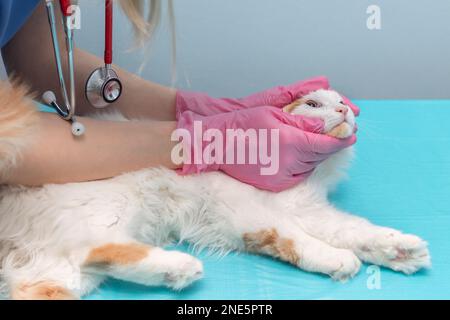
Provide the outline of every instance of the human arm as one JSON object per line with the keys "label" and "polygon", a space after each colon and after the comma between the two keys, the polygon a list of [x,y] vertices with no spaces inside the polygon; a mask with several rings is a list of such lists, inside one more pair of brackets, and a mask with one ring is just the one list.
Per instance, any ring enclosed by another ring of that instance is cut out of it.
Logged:
{"label": "human arm", "polygon": [[[116,106],[125,116],[152,119],[136,122],[118,123],[78,117],[88,130],[82,139],[75,139],[71,134],[70,125],[54,115],[44,114],[39,115],[39,129],[32,144],[25,148],[19,164],[8,176],[8,183],[36,186],[49,183],[59,183],[85,181],[109,178],[121,173],[149,167],[162,166],[175,168],[170,159],[171,142],[170,135],[176,125],[174,121],[174,104],[175,94],[174,90],[148,82],[125,71],[119,69],[120,75],[127,89],[120,101]],[[34,13],[24,26],[2,50],[3,55],[8,73],[26,83],[34,93],[38,95],[51,88],[56,94],[60,94],[45,6],[42,0]],[[76,53],[77,97],[79,114],[86,114],[95,110],[88,105],[84,95],[84,82],[91,71],[102,64],[102,60],[78,49]],[[60,40],[63,44],[63,36],[60,32]]]}
{"label": "human arm", "polygon": [[[30,86],[32,91],[39,95],[48,90],[53,90],[61,102],[60,90],[53,53],[53,49],[45,6],[45,2],[41,1],[28,21],[14,37],[2,50],[2,54],[8,74],[18,78]],[[131,118],[135,117],[166,121],[175,121],[175,89],[169,88],[147,81],[114,65],[125,88],[124,93],[114,107],[121,111],[124,115]],[[104,64],[102,59],[80,49],[76,49],[75,54],[77,113],[83,116],[98,110],[91,107],[84,94],[85,83],[91,72]],[[61,44],[65,43],[61,24],[57,24]],[[63,62],[66,66],[66,56],[65,45],[61,45]]]}
{"label": "human arm", "polygon": [[7,183],[31,186],[39,186],[43,184],[77,182],[105,179],[127,172],[135,171],[143,168],[161,166],[174,169],[178,167],[172,163],[170,155],[174,144],[170,139],[172,131],[176,128],[176,122],[146,121],[118,122],[96,120],[87,118],[80,119],[87,128],[86,134],[81,138],[73,137],[70,130],[70,125],[53,114],[40,114],[36,134],[31,143],[23,150],[21,160],[18,165],[8,176]]}

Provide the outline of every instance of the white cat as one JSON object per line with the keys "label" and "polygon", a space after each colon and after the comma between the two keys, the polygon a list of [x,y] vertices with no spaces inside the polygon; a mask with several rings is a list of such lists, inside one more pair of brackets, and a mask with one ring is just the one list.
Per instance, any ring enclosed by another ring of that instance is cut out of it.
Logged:
{"label": "white cat", "polygon": [[[164,285],[174,289],[180,289],[203,277],[201,261],[185,253],[164,250],[160,247],[174,241],[185,241],[200,249],[207,248],[222,254],[236,250],[272,256],[295,265],[302,270],[324,273],[337,280],[344,281],[354,276],[358,271],[362,261],[387,267],[409,274],[431,264],[426,242],[413,235],[408,235],[392,229],[373,225],[364,219],[341,212],[327,201],[327,192],[338,182],[353,153],[349,148],[339,152],[320,165],[306,181],[294,188],[278,194],[262,191],[233,179],[222,173],[212,173],[183,177],[168,169],[150,169],[123,175],[110,180],[32,188],[4,186],[0,191],[0,247],[1,275],[5,291],[13,299],[70,299],[82,297],[99,285],[107,276],[150,286]],[[341,98],[336,92],[319,90],[286,107],[285,112],[323,118],[328,134],[341,138],[349,137],[354,131],[355,121],[352,111],[341,102]]]}

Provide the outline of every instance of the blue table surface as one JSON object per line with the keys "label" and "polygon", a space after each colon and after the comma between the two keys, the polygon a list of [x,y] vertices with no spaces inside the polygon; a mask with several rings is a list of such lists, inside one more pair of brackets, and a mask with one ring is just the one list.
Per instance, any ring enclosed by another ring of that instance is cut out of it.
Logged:
{"label": "blue table surface", "polygon": [[[450,101],[365,101],[355,101],[361,107],[362,113],[358,120],[359,127],[358,140],[356,148],[357,156],[349,173],[349,177],[331,197],[332,202],[342,209],[368,218],[375,223],[400,229],[406,232],[417,234],[429,242],[433,265],[431,269],[409,276],[381,268],[380,288],[370,289],[367,284],[371,279],[366,264],[354,279],[344,284],[334,282],[325,276],[304,272],[284,263],[269,258],[242,254],[231,254],[222,258],[202,254],[198,255],[204,262],[205,277],[191,287],[180,292],[174,292],[164,288],[150,288],[118,281],[109,280],[86,299],[303,299],[450,299],[450,105]],[[185,245],[177,248],[189,252]]]}

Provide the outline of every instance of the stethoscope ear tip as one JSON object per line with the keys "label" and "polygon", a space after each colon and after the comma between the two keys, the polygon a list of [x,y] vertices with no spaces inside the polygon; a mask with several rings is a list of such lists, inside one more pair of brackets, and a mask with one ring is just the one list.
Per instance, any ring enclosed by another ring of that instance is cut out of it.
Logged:
{"label": "stethoscope ear tip", "polygon": [[56,97],[54,93],[51,91],[47,91],[42,95],[42,99],[46,105],[51,105],[56,101]]}

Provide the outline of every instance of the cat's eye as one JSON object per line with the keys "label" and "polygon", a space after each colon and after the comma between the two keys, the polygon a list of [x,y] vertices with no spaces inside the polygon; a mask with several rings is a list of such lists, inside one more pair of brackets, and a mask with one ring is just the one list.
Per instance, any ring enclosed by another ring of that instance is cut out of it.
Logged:
{"label": "cat's eye", "polygon": [[345,105],[345,102],[344,101],[340,101],[340,104]]}
{"label": "cat's eye", "polygon": [[313,100],[310,100],[306,101],[306,104],[311,107],[315,108],[319,108],[320,106],[321,105],[317,102]]}

